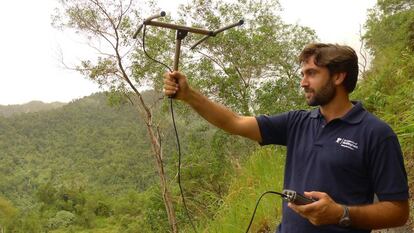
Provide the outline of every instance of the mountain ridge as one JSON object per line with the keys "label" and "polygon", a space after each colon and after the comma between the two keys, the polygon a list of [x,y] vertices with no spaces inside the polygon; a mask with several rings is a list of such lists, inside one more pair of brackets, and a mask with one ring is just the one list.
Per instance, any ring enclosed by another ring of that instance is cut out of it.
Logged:
{"label": "mountain ridge", "polygon": [[33,100],[26,103],[22,104],[0,105],[0,116],[7,117],[13,116],[18,114],[35,112],[46,111],[59,108],[66,105],[67,103],[55,101],[55,102],[46,103],[41,101],[35,100]]}

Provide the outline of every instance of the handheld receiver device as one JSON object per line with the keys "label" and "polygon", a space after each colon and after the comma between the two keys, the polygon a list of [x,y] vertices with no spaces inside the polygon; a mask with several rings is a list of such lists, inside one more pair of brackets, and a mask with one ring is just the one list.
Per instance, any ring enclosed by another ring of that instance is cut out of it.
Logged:
{"label": "handheld receiver device", "polygon": [[283,198],[283,200],[294,203],[294,204],[299,205],[304,205],[312,203],[316,201],[315,199],[309,198],[306,197],[296,192],[296,191],[284,189],[282,193],[273,191],[268,191],[262,194],[258,200],[255,207],[254,211],[249,224],[247,228],[246,233],[248,233],[253,221],[257,208],[263,196],[267,194],[274,194],[278,195]]}
{"label": "handheld receiver device", "polygon": [[283,193],[284,194],[283,199],[289,202],[293,203],[297,205],[304,205],[308,204],[317,201],[311,198],[308,198],[300,194],[295,191],[291,190],[283,190],[282,194]]}

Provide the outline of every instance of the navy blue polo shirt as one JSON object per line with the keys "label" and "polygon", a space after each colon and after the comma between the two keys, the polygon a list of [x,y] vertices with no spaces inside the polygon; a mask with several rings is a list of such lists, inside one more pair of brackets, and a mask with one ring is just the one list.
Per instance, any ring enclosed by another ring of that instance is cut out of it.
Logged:
{"label": "navy blue polo shirt", "polygon": [[[354,101],[354,107],[342,118],[335,119],[327,123],[318,108],[311,111],[293,111],[273,116],[260,116],[256,117],[261,133],[263,145],[274,144],[287,146],[287,151],[284,181],[284,188],[294,190],[301,193],[305,191],[316,191],[325,192],[333,198],[337,203],[349,205],[361,205],[373,203],[374,193],[380,201],[407,200],[409,196],[407,178],[400,146],[396,135],[388,125],[364,109],[361,103]],[[312,225],[307,219],[303,218],[292,210],[284,202],[283,207],[282,223],[279,227],[279,232],[283,233],[362,232],[370,232],[370,230],[347,229],[332,225],[317,227]]]}

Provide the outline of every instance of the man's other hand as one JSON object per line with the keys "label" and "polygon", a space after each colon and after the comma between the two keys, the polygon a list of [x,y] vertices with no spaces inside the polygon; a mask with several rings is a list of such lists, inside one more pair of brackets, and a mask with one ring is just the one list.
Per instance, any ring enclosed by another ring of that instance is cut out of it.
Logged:
{"label": "man's other hand", "polygon": [[306,197],[312,198],[318,201],[305,205],[296,205],[292,203],[288,203],[288,206],[297,213],[303,217],[309,220],[312,224],[317,226],[331,224],[338,224],[341,217],[343,213],[343,207],[339,204],[332,200],[328,194],[322,192],[318,192],[312,191],[314,192],[306,192],[304,193]]}

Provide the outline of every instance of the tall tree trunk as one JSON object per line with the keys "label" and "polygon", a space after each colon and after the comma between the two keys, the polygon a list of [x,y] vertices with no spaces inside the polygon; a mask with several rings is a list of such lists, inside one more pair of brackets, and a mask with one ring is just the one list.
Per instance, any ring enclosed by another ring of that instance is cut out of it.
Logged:
{"label": "tall tree trunk", "polygon": [[129,79],[126,79],[134,91],[136,100],[131,102],[138,102],[137,110],[142,114],[141,117],[145,118],[145,122],[147,129],[148,135],[151,142],[151,146],[156,163],[157,171],[160,179],[160,183],[163,199],[164,204],[167,214],[169,224],[173,233],[178,233],[178,225],[173,203],[164,168],[163,160],[162,147],[159,138],[159,133],[156,127],[153,123],[153,116],[151,110],[145,102],[142,96],[138,90],[133,86]]}
{"label": "tall tree trunk", "polygon": [[135,96],[137,97],[138,107],[138,112],[141,112],[145,120],[149,137],[150,139],[154,157],[155,157],[158,174],[160,178],[160,182],[161,186],[164,204],[166,209],[169,223],[173,233],[178,233],[178,228],[177,221],[173,205],[171,194],[169,190],[163,163],[162,158],[162,150],[161,145],[154,130],[155,126],[153,124],[153,118],[151,110],[148,105],[144,100],[141,94],[131,81],[123,65],[122,61],[122,57],[119,53],[118,47],[119,43],[119,38],[116,30],[115,30],[117,41],[115,48],[116,56],[118,63],[119,70],[121,71],[121,76],[128,84],[134,92]]}
{"label": "tall tree trunk", "polygon": [[132,84],[129,79],[126,79],[134,91],[135,96],[137,97],[136,102],[138,102],[137,110],[141,113],[143,118],[145,119],[145,123],[147,128],[148,135],[151,142],[151,146],[156,163],[157,171],[160,179],[160,183],[163,199],[164,204],[167,214],[169,224],[173,233],[178,233],[178,226],[172,199],[165,172],[164,168],[162,150],[161,144],[159,138],[159,134],[156,128],[153,124],[153,116],[151,111],[140,93]]}
{"label": "tall tree trunk", "polygon": [[[163,162],[162,149],[159,141],[155,133],[152,125],[147,124],[147,128],[151,141],[152,148],[156,162],[157,170],[160,178],[160,182],[161,186],[163,199],[164,203],[167,213],[169,223],[172,229],[172,233],[178,233],[178,226],[176,217],[175,212],[173,206],[171,194],[169,190],[168,184],[165,173],[164,168]],[[151,122],[151,118],[150,120],[149,122]]]}

